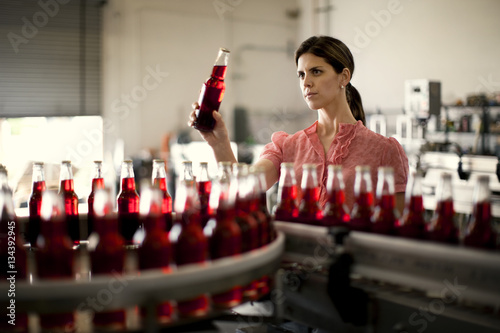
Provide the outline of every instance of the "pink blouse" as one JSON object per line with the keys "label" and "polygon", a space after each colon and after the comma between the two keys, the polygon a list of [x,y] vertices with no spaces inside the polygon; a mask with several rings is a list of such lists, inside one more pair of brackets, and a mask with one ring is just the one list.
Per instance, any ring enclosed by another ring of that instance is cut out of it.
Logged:
{"label": "pink blouse", "polygon": [[370,165],[371,171],[374,195],[376,190],[378,166],[390,166],[394,168],[395,188],[396,193],[405,191],[408,177],[409,166],[407,157],[402,147],[396,139],[385,137],[366,128],[360,120],[355,124],[339,124],[339,131],[332,142],[325,157],[323,147],[316,132],[318,121],[311,126],[292,135],[282,132],[275,132],[272,136],[272,141],[265,146],[259,158],[270,160],[275,166],[279,174],[281,162],[293,162],[298,185],[300,189],[302,174],[302,164],[307,163],[317,164],[318,180],[320,187],[320,203],[323,208],[327,199],[326,186],[328,164],[342,165],[346,196],[346,203],[350,210],[354,202],[354,191],[355,169],[356,165]]}

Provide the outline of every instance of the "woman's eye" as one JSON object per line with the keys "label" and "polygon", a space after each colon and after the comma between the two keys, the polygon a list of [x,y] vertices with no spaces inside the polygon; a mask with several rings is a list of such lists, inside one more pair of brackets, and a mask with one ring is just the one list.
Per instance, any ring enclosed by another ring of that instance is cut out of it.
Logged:
{"label": "woman's eye", "polygon": [[321,73],[321,71],[316,69],[314,71],[313,69],[313,74],[317,75]]}
{"label": "woman's eye", "polygon": [[298,73],[297,77],[298,75],[298,78],[303,78],[304,77],[304,73]]}

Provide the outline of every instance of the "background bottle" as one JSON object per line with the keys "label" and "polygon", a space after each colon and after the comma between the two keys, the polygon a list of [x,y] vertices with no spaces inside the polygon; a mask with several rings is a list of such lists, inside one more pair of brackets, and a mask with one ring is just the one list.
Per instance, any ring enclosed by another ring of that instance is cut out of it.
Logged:
{"label": "background bottle", "polygon": [[[182,180],[176,194],[174,205],[175,204],[176,220],[169,235],[173,250],[173,256],[175,263],[179,266],[196,263],[202,264],[207,261],[209,252],[207,239],[203,232],[199,211],[199,202],[197,190],[193,185],[193,182],[188,180]],[[209,300],[208,296],[204,294],[187,300],[179,300],[177,303],[179,316],[184,317],[197,317],[206,315],[209,310]]]}
{"label": "background bottle", "polygon": [[122,162],[121,171],[121,184],[120,191],[117,198],[118,214],[120,232],[125,241],[125,245],[133,245],[133,236],[140,226],[139,215],[139,207],[140,199],[138,194],[136,191],[136,185],[134,175],[132,160],[126,160]]}
{"label": "background bottle", "polygon": [[196,110],[196,120],[193,125],[196,129],[203,131],[212,131],[215,125],[215,121],[212,115],[213,111],[218,111],[225,92],[225,84],[224,79],[226,74],[230,51],[226,49],[221,48],[216,59],[211,75],[202,86],[198,103],[201,107]]}
{"label": "background bottle", "polygon": [[102,161],[94,161],[94,165],[93,176],[91,186],[91,191],[88,197],[87,202],[88,206],[87,223],[87,235],[90,235],[94,229],[94,204],[95,192],[100,189],[105,189],[105,184],[102,172]]}
{"label": "background bottle", "polygon": [[74,184],[71,161],[62,161],[60,168],[60,180],[59,195],[63,197],[64,203],[68,233],[75,246],[80,243],[80,225],[78,207],[78,197],[74,189]]}
{"label": "background bottle", "polygon": [[[39,278],[49,280],[69,279],[74,278],[72,241],[67,234],[67,227],[64,201],[62,196],[55,193],[52,191],[48,190],[43,193],[41,212],[42,221],[41,226],[41,231],[37,241],[36,264],[36,270]],[[43,330],[61,330],[70,327],[74,327],[74,317],[73,312],[68,312],[64,313],[58,313],[40,314],[40,324]]]}
{"label": "background bottle", "polygon": [[313,164],[307,164],[303,164],[303,170],[301,186],[302,193],[299,205],[298,221],[302,223],[315,225],[319,225],[323,217],[321,208],[319,205],[319,191],[320,191],[318,183],[316,166]]}
{"label": "background bottle", "polygon": [[164,220],[165,230],[170,231],[173,223],[172,210],[172,197],[168,192],[167,185],[167,181],[165,161],[160,159],[153,160],[152,183],[155,188],[159,188],[162,194],[162,205],[161,207]]}
{"label": "background bottle", "polygon": [[41,221],[40,212],[42,201],[42,195],[46,188],[45,176],[44,171],[44,162],[34,162],[32,169],[32,190],[29,201],[29,217],[27,235],[27,240],[31,245],[32,247],[36,247],[36,241],[40,232],[40,225]]}
{"label": "background bottle", "polygon": [[[219,174],[221,177],[215,180],[213,186],[210,198],[210,210],[214,212],[215,225],[209,238],[210,250],[210,255],[212,260],[235,255],[241,253],[242,236],[240,227],[235,221],[235,212],[236,188],[230,186],[230,179],[227,175],[227,170],[225,164],[219,163]],[[212,296],[212,301],[215,307],[222,308],[231,308],[242,302],[242,286],[234,286],[227,291]]]}
{"label": "background bottle", "polygon": [[[0,276],[2,283],[16,283],[26,280],[27,274],[27,254],[23,245],[24,241],[20,231],[20,227],[18,223],[14,208],[14,203],[12,195],[12,191],[7,180],[7,170],[0,164],[0,262]],[[15,312],[15,327],[8,323],[11,319],[8,315],[10,315],[10,311],[6,306],[2,306],[0,313],[2,319],[0,322],[0,331],[5,332],[11,331],[24,332],[28,332],[28,314],[19,310]],[[5,285],[5,294],[11,294],[7,290],[6,284]]]}
{"label": "background bottle", "polygon": [[452,177],[450,173],[445,172],[441,174],[436,190],[436,209],[431,219],[430,224],[428,224],[427,234],[427,238],[434,241],[448,243],[457,244],[459,239],[458,234],[458,230],[455,224],[455,217],[453,199]]}
{"label": "background bottle", "polygon": [[394,171],[392,167],[378,167],[378,179],[376,193],[377,204],[376,204],[372,218],[372,232],[382,234],[391,235],[395,234],[396,227],[399,223],[397,213],[395,207]]}
{"label": "background bottle", "polygon": [[356,166],[355,171],[355,180],[354,189],[355,201],[351,213],[350,226],[351,230],[370,232],[372,227],[371,218],[373,211],[373,196],[372,181],[369,166]]}
{"label": "background bottle", "polygon": [[405,207],[398,227],[397,228],[397,233],[399,236],[417,239],[422,239],[425,235],[425,230],[426,226],[424,205],[423,204],[422,181],[422,176],[420,172],[413,172],[409,180],[405,196]]}
{"label": "background bottle", "polygon": [[[145,236],[138,250],[138,262],[140,271],[151,269],[160,269],[166,273],[170,273],[171,247],[167,231],[165,225],[165,221],[163,209],[164,201],[164,191],[157,187],[149,188],[141,188],[140,215],[144,225]],[[173,315],[173,308],[171,302],[165,301],[157,305],[155,314],[156,318],[159,323],[167,323],[172,321]],[[143,317],[146,317],[146,310],[144,307],[141,311]]]}
{"label": "background bottle", "polygon": [[197,185],[200,203],[200,212],[202,224],[202,227],[204,227],[208,221],[210,217],[209,208],[209,199],[211,190],[212,182],[209,175],[208,170],[208,162],[200,162],[200,170],[198,175],[196,178]]}
{"label": "background bottle", "polygon": [[296,181],[295,172],[293,167],[293,163],[285,162],[280,165],[280,176],[278,188],[277,203],[274,209],[274,219],[280,221],[286,221],[295,222],[298,216],[298,206],[297,199],[298,191]]}
{"label": "background bottle", "polygon": [[327,201],[323,213],[322,225],[327,226],[347,226],[350,219],[347,207],[345,203],[345,185],[343,180],[342,167],[341,165],[329,165],[328,168],[327,185],[326,183],[327,191]]}
{"label": "background bottle", "polygon": [[[98,275],[108,275],[112,276],[124,273],[125,257],[124,241],[119,232],[118,225],[118,219],[113,207],[113,199],[109,191],[102,188],[97,188],[94,193],[95,203],[93,207],[94,214],[94,229],[98,236],[98,242],[94,250],[90,252],[92,278]],[[94,326],[98,329],[109,329],[122,330],[126,328],[125,314],[125,310],[119,309],[117,310],[108,310],[95,313],[93,319]]]}
{"label": "background bottle", "polygon": [[473,199],[473,211],[467,226],[463,242],[465,246],[480,248],[493,249],[497,247],[497,233],[492,229],[491,198],[491,194],[489,186],[489,175],[479,175],[474,188]]}
{"label": "background bottle", "polygon": [[[236,215],[235,219],[241,230],[242,234],[241,251],[243,253],[251,251],[259,247],[259,229],[258,222],[252,214],[250,214],[250,199],[251,191],[250,184],[248,181],[248,176],[249,168],[247,164],[241,163],[234,163],[232,176],[231,185],[236,193],[235,207]],[[243,295],[246,299],[253,300],[258,299],[258,281],[254,280],[248,285],[243,287]]]}

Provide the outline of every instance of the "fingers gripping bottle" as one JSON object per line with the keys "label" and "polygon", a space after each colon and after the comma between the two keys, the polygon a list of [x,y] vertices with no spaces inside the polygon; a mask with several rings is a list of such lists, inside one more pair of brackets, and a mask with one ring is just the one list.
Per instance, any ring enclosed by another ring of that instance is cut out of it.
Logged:
{"label": "fingers gripping bottle", "polygon": [[213,111],[218,111],[225,92],[225,84],[224,79],[226,74],[230,51],[221,47],[219,52],[211,75],[203,85],[201,91],[198,103],[199,103],[200,107],[196,112],[196,120],[193,125],[193,127],[201,131],[212,131],[215,125],[215,121],[212,115]]}

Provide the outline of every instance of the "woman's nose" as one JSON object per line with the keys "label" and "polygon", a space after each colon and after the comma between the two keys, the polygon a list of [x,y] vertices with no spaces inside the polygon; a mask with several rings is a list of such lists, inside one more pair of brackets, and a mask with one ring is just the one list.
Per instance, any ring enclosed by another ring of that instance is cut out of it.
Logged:
{"label": "woman's nose", "polygon": [[309,76],[306,75],[304,78],[303,82],[303,86],[306,87],[310,87],[312,85],[312,81]]}

